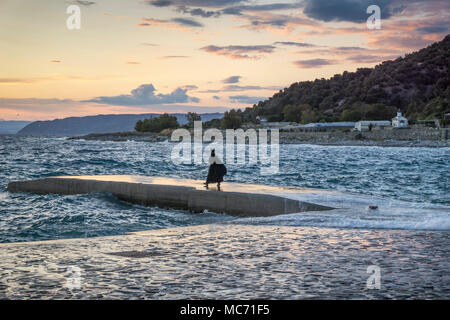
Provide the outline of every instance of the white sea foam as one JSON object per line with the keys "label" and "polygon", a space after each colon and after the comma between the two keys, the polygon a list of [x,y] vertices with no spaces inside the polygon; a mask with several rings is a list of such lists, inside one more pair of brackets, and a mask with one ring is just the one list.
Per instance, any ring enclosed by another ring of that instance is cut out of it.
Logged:
{"label": "white sea foam", "polygon": [[0,192],[0,201],[6,200],[9,195],[7,194],[9,193],[4,192]]}
{"label": "white sea foam", "polygon": [[391,218],[383,217],[379,219],[369,218],[358,216],[353,217],[333,209],[328,215],[321,212],[292,214],[267,218],[248,218],[239,220],[240,223],[261,224],[289,226],[304,226],[321,227],[344,228],[386,229],[422,230],[441,230],[446,231],[450,230],[450,214],[430,216],[426,215],[420,219],[418,217],[400,218],[393,216]]}
{"label": "white sea foam", "polygon": [[[306,226],[348,228],[387,229],[426,230],[450,230],[450,208],[442,205],[438,205],[401,201],[334,191],[318,190],[315,193],[313,189],[312,192],[302,193],[285,193],[283,196],[293,199],[325,205],[333,207],[338,209],[327,211],[321,211],[297,213],[263,218],[254,218],[240,219],[239,222],[246,223],[294,226]],[[367,207],[370,205],[377,205],[378,209],[372,210]]]}

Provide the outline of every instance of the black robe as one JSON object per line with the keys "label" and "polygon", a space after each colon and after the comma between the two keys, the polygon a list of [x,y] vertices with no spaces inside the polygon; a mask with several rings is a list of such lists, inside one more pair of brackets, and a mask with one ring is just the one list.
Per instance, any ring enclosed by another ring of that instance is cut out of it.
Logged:
{"label": "black robe", "polygon": [[218,164],[214,163],[210,165],[207,178],[206,183],[219,183],[223,181],[223,176],[227,174],[227,170],[224,164]]}

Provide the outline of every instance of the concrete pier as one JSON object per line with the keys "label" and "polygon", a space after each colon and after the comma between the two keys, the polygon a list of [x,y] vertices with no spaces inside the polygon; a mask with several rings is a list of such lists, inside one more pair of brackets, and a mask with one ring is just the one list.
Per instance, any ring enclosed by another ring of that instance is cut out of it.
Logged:
{"label": "concrete pier", "polygon": [[308,211],[314,211],[331,210],[332,208],[316,204],[290,199],[275,193],[283,193],[283,188],[267,186],[251,185],[235,183],[223,183],[220,191],[212,189],[206,190],[203,185],[203,181],[183,179],[123,175],[116,175],[112,176],[73,176],[51,177],[34,180],[9,182],[8,192],[29,192],[41,194],[81,194],[97,192],[104,192],[111,193],[122,200],[148,206],[156,206],[189,210],[193,212],[202,212],[206,210],[218,213],[225,213],[230,215],[254,217],[261,216],[269,216]]}

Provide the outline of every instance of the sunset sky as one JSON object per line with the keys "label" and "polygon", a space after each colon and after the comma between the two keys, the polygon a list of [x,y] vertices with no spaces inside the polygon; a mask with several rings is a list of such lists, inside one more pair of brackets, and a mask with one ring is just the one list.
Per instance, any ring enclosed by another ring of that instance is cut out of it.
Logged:
{"label": "sunset sky", "polygon": [[[443,38],[450,31],[450,0],[303,0],[297,1],[181,0],[96,0],[88,1],[48,0],[0,0],[0,118],[10,120],[41,120],[99,114],[165,112],[220,112],[229,108],[248,107],[294,82],[328,77],[346,70],[353,71],[361,67],[371,67],[384,60],[389,60],[424,47]],[[367,7],[373,4],[381,6],[382,29],[373,31],[366,27]],[[81,8],[81,30],[69,30],[66,25],[67,7],[74,4]]]}

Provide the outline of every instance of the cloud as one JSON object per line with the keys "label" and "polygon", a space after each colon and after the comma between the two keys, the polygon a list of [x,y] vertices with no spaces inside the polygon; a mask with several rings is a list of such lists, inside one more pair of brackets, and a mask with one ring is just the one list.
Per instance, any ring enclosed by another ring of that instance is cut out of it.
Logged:
{"label": "cloud", "polygon": [[251,22],[252,26],[267,25],[279,27],[283,27],[287,25],[288,20],[284,19],[271,19],[273,20],[263,21],[257,21],[259,20],[253,21]]}
{"label": "cloud", "polygon": [[10,84],[8,83],[24,84],[35,83],[45,81],[56,81],[77,80],[95,80],[104,79],[117,78],[122,76],[116,75],[112,75],[98,76],[90,77],[74,75],[60,74],[49,74],[38,77],[24,78],[0,78],[0,84]]}
{"label": "cloud", "polygon": [[90,6],[96,3],[97,2],[89,1],[79,0],[75,0],[73,1],[72,2],[72,3],[84,6]]}
{"label": "cloud", "polygon": [[423,34],[448,34],[450,30],[450,21],[434,21],[434,23],[429,25],[423,26],[416,29],[416,31],[417,31]]}
{"label": "cloud", "polygon": [[419,28],[416,30],[422,33],[447,33],[449,30],[448,26],[441,26],[437,25],[439,26],[431,26]]}
{"label": "cloud", "polygon": [[154,1],[147,1],[147,3],[153,6],[160,7],[165,7],[170,6],[172,5],[172,1],[166,0],[158,0]]}
{"label": "cloud", "polygon": [[230,92],[249,91],[268,90],[273,91],[277,91],[281,89],[283,87],[277,86],[265,86],[247,85],[243,86],[239,85],[227,85],[219,89],[213,89],[198,91],[201,93],[213,93]]}
{"label": "cloud", "polygon": [[190,56],[174,55],[170,56],[162,56],[158,58],[161,59],[171,59],[186,58],[190,58]]}
{"label": "cloud", "polygon": [[262,55],[254,55],[257,54],[272,53],[276,47],[271,45],[249,45],[245,46],[237,45],[223,46],[219,46],[209,45],[211,46],[202,47],[201,50],[218,55],[225,56],[232,59],[259,59]]}
{"label": "cloud", "polygon": [[257,12],[266,11],[271,12],[279,10],[295,9],[303,6],[303,4],[299,2],[297,3],[276,3],[256,5],[244,5],[228,7],[222,10],[222,14],[235,15],[241,15],[245,12]]}
{"label": "cloud", "polygon": [[194,85],[186,85],[179,88],[183,88],[181,89],[185,90],[189,91],[198,89],[198,86]]}
{"label": "cloud", "polygon": [[168,105],[164,104],[147,106],[116,106],[106,105],[76,101],[68,99],[44,99],[34,98],[14,99],[0,98],[0,113],[4,118],[9,119],[44,120],[59,118],[64,118],[74,116],[83,116],[103,114],[130,114],[147,113],[151,112],[160,113],[166,112],[175,113],[195,112],[200,113],[223,112],[229,109],[223,106],[195,106],[187,104],[172,104]]}
{"label": "cloud", "polygon": [[336,61],[318,58],[316,59],[302,60],[296,61],[293,63],[297,66],[301,68],[317,68],[328,65],[336,64]]}
{"label": "cloud", "polygon": [[368,50],[365,48],[353,46],[340,46],[342,47],[338,47],[334,48],[335,50],[346,51],[363,50]]}
{"label": "cloud", "polygon": [[146,46],[153,46],[151,47],[156,46],[160,46],[158,44],[150,43],[141,43],[141,45]]}
{"label": "cloud", "polygon": [[192,9],[185,6],[181,6],[176,10],[178,11],[185,14],[189,14],[193,16],[199,16],[205,18],[216,17],[216,18],[220,16],[222,12],[218,11],[207,11],[200,8],[196,8]]}
{"label": "cloud", "polygon": [[[384,0],[385,5],[381,6],[382,29],[375,32],[369,32],[364,22],[370,14],[362,15],[359,24],[354,24],[350,27],[337,24],[321,24],[316,26],[312,26],[311,30],[302,32],[302,36],[321,36],[351,34],[359,34],[367,36],[369,38],[384,38],[394,34],[398,37],[407,37],[413,34],[418,37],[425,35],[433,35],[436,42],[440,36],[445,34],[443,26],[448,25],[450,8],[450,1],[444,0]],[[364,13],[366,8],[360,4],[368,4],[361,0],[356,0],[330,1],[326,0],[331,6],[335,4],[344,8],[352,3],[357,7],[362,7],[357,11]],[[334,21],[350,21],[358,19],[343,19],[340,14],[339,10],[329,10],[331,13],[328,19],[318,19],[323,21],[327,20]],[[329,9],[326,5],[318,8],[325,11]],[[409,48],[405,47],[401,50],[408,50],[417,48]],[[311,1],[326,2],[321,0],[306,0]],[[371,1],[370,4],[377,4],[377,1]],[[350,8],[348,14],[351,15]],[[428,28],[434,26],[438,28]],[[433,32],[440,31],[437,33]]]}
{"label": "cloud", "polygon": [[169,20],[149,18],[141,18],[141,23],[137,24],[137,26],[142,27],[155,27],[153,26],[160,27],[178,29],[186,27],[189,28],[196,28],[203,27],[203,24],[200,23],[192,19],[180,18],[174,18]]}
{"label": "cloud", "polygon": [[258,97],[242,95],[237,95],[233,96],[230,96],[229,98],[232,102],[236,102],[246,104],[255,104],[258,102],[266,99],[266,97]]}
{"label": "cloud", "polygon": [[214,113],[218,112],[222,113],[229,110],[229,108],[222,106],[202,106],[182,105],[160,105],[156,106],[151,106],[141,110],[147,112],[161,112],[180,113],[195,112],[200,114],[203,113]]}
{"label": "cloud", "polygon": [[240,80],[241,76],[231,76],[221,81],[224,83],[230,84],[233,83],[238,83]]}
{"label": "cloud", "polygon": [[224,87],[223,86],[222,91],[239,91],[256,90],[265,90],[266,88],[266,87],[251,85],[242,86],[240,85],[228,85]]}
{"label": "cloud", "polygon": [[353,55],[355,56],[350,56],[345,59],[347,60],[356,63],[373,63],[389,60],[384,57],[373,55]]}
{"label": "cloud", "polygon": [[387,48],[408,51],[412,49],[421,49],[440,39],[429,38],[422,35],[412,33],[410,34],[401,31],[395,32],[387,32],[384,34],[376,35],[372,36],[368,36],[368,43],[370,47],[379,48]]}
{"label": "cloud", "polygon": [[239,4],[247,1],[244,0],[151,0],[146,2],[147,4],[158,7],[179,6],[192,6],[205,8],[206,7],[208,8],[221,7]]}
{"label": "cloud", "polygon": [[126,61],[125,64],[132,65],[136,65],[140,64],[140,62],[134,61]]}
{"label": "cloud", "polygon": [[236,28],[258,31],[264,30],[275,31],[279,33],[286,34],[293,32],[296,28],[300,27],[305,28],[322,28],[322,26],[315,20],[304,17],[300,14],[284,14],[262,11],[264,12],[257,12],[254,14],[247,14],[239,16],[235,19],[242,20],[249,22]]}
{"label": "cloud", "polygon": [[194,16],[200,16],[205,18],[212,17],[216,17],[220,15],[220,13],[212,11],[206,11],[202,9],[198,8],[194,9],[189,10],[189,13]]}
{"label": "cloud", "polygon": [[71,113],[86,112],[87,105],[70,99],[56,99],[52,98],[48,99],[36,98],[0,98],[0,111],[2,115],[7,113],[9,117],[18,115],[19,113],[22,119],[34,119],[38,117],[46,118],[64,115]]}
{"label": "cloud", "polygon": [[265,86],[247,85],[243,86],[239,85],[229,85],[222,87],[220,91],[248,91],[255,90],[253,91],[262,90],[272,90],[276,91],[280,89],[280,87],[278,86]]}
{"label": "cloud", "polygon": [[368,63],[379,62],[394,59],[402,54],[401,52],[392,48],[387,48],[373,49],[365,48],[357,46],[343,46],[339,47],[325,47],[321,49],[305,50],[294,52],[294,54],[310,56],[313,55],[317,58],[322,57],[325,59],[332,59],[345,60],[356,63]]}
{"label": "cloud", "polygon": [[274,45],[280,44],[281,45],[289,46],[306,47],[316,47],[316,45],[308,43],[301,42],[283,41],[277,41],[279,42],[274,42]]}
{"label": "cloud", "polygon": [[63,61],[59,60],[51,60],[48,62],[53,63],[60,63]]}
{"label": "cloud", "polygon": [[203,27],[203,24],[200,23],[194,20],[185,18],[174,18],[170,20],[177,23],[180,25],[194,27]]}
{"label": "cloud", "polygon": [[130,94],[114,96],[103,96],[83,101],[84,102],[92,102],[101,104],[105,104],[123,106],[140,106],[144,105],[167,104],[191,102],[199,102],[200,100],[195,97],[191,97],[187,95],[188,88],[180,87],[168,94],[155,94],[156,90],[152,84],[144,84],[132,90]]}
{"label": "cloud", "polygon": [[[262,11],[272,12],[278,10],[282,10],[293,9],[302,7],[301,2],[293,3],[273,3],[265,4],[243,5],[249,1],[244,0],[207,0],[203,1],[189,0],[185,1],[181,0],[176,0],[172,1],[166,0],[157,0],[155,1],[147,1],[147,4],[157,7],[175,7],[177,11],[194,16],[200,16],[204,18],[214,17],[218,17],[224,14],[227,15],[242,15],[246,12],[264,12]],[[214,11],[210,10],[205,10],[202,8],[218,8]],[[197,8],[190,8],[195,7]]]}
{"label": "cloud", "polygon": [[366,12],[367,8],[371,5],[378,5],[381,10],[381,15],[382,19],[387,19],[391,17],[392,13],[391,5],[395,0],[305,0],[305,6],[303,12],[305,15],[311,18],[327,22],[332,21],[345,21],[359,23],[365,22],[369,16]]}
{"label": "cloud", "polygon": [[27,84],[31,83],[35,81],[34,79],[16,78],[0,78],[0,84],[11,84],[16,83]]}
{"label": "cloud", "polygon": [[212,97],[216,100],[220,100],[220,97],[216,95],[215,95]]}
{"label": "cloud", "polygon": [[242,15],[242,14],[241,10],[237,7],[229,7],[222,10],[221,9],[221,14],[232,15]]}
{"label": "cloud", "polygon": [[141,18],[141,21],[145,22],[146,24],[151,25],[165,24],[169,22],[169,20],[158,19],[152,18]]}
{"label": "cloud", "polygon": [[70,99],[60,99],[52,98],[48,99],[30,98],[0,98],[0,105],[1,107],[5,107],[7,105],[14,105],[19,104],[28,105],[39,104],[54,105],[58,105],[68,103],[78,103],[77,101]]}

